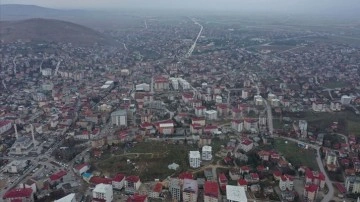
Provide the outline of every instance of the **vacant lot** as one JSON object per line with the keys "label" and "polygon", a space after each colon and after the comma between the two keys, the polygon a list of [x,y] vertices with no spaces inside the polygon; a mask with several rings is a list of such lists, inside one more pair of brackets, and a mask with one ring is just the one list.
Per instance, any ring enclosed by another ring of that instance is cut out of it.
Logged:
{"label": "vacant lot", "polygon": [[[128,153],[125,154],[115,155],[103,160],[98,161],[94,163],[96,168],[104,172],[104,174],[113,175],[117,173],[123,173],[129,175],[139,175],[143,181],[158,179],[163,179],[174,174],[188,169],[188,152],[191,150],[197,150],[197,147],[190,145],[172,144],[164,142],[144,142],[135,144],[134,143],[134,147],[128,150]],[[168,164],[175,163],[179,164],[180,168],[176,172],[168,169]],[[128,164],[127,160],[132,161]]]}
{"label": "vacant lot", "polygon": [[288,141],[286,145],[285,140],[276,139],[274,143],[274,148],[278,151],[295,167],[303,165],[309,167],[313,169],[318,170],[318,166],[316,160],[316,151],[312,149],[303,149],[299,147],[296,143],[290,142]]}

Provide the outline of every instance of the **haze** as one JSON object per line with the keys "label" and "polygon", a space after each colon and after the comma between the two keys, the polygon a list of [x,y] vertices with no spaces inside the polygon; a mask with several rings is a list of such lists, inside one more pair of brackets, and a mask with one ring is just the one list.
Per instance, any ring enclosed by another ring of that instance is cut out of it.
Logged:
{"label": "haze", "polygon": [[265,12],[270,13],[274,12],[300,14],[310,13],[315,14],[324,14],[342,17],[344,15],[352,15],[359,16],[360,4],[360,0],[348,0],[344,1],[334,0],[256,0],[104,0],[100,1],[96,0],[20,0],[2,0],[0,4],[30,4],[55,8],[78,9],[94,9],[98,10],[111,9],[111,10],[128,8],[155,9],[177,9],[200,10],[218,10],[256,12]]}

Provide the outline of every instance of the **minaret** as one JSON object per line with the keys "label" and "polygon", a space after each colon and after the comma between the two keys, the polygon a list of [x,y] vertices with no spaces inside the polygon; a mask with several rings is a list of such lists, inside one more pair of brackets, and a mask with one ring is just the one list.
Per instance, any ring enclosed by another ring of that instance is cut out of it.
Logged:
{"label": "minaret", "polygon": [[17,126],[18,125],[14,124],[15,135],[16,139],[18,139],[18,135]]}
{"label": "minaret", "polygon": [[34,128],[32,124],[29,125],[31,125],[31,129],[32,139],[34,147],[36,146],[35,142],[34,133]]}

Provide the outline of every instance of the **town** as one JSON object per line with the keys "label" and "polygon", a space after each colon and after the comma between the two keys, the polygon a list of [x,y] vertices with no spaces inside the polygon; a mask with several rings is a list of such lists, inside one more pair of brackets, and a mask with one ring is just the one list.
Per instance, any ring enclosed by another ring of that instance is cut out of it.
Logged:
{"label": "town", "polygon": [[151,17],[134,20],[120,28],[105,32],[117,41],[120,46],[109,48],[96,43],[81,47],[70,43],[41,43],[18,40],[11,43],[1,42],[0,59],[1,74],[0,99],[1,170],[0,183],[2,201],[107,201],[145,202],[150,201],[218,202],[223,201],[239,202],[254,201],[359,201],[360,187],[360,48],[345,37],[360,33],[352,29],[325,29],[276,24],[264,26],[242,19],[194,16],[190,17]]}

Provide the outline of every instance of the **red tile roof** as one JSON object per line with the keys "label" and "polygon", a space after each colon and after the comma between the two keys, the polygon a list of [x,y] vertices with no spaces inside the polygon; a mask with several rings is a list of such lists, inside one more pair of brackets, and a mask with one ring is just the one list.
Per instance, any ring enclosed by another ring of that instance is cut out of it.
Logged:
{"label": "red tile roof", "polygon": [[206,181],[204,184],[204,195],[212,197],[217,198],[219,194],[219,188],[217,183],[212,181]]}
{"label": "red tile roof", "polygon": [[161,183],[159,182],[154,186],[153,191],[154,192],[160,193],[161,192],[163,187]]}
{"label": "red tile roof", "polygon": [[92,184],[102,184],[100,183],[107,184],[112,184],[112,179],[110,178],[106,178],[95,176],[94,176],[88,181]]}
{"label": "red tile roof", "polygon": [[0,121],[0,127],[2,127],[6,125],[11,123],[11,121],[7,120],[3,120],[5,121]]}
{"label": "red tile roof", "polygon": [[194,177],[192,173],[190,172],[184,172],[179,174],[179,179],[183,179],[181,180],[186,179],[193,179]]}
{"label": "red tile roof", "polygon": [[225,184],[226,183],[227,185],[228,181],[228,180],[224,173],[220,173],[219,176],[219,183],[222,183],[220,184],[224,183]]}
{"label": "red tile roof", "polygon": [[59,180],[60,179],[66,175],[67,175],[67,172],[62,170],[50,176],[50,180],[53,181]]}
{"label": "red tile roof", "polygon": [[125,201],[128,202],[142,202],[146,201],[147,197],[146,195],[132,195],[134,196],[129,196],[129,198]]}
{"label": "red tile roof", "polygon": [[239,179],[238,182],[239,185],[244,186],[248,184],[246,180],[244,179]]}
{"label": "red tile roof", "polygon": [[318,190],[318,186],[314,184],[310,184],[312,185],[305,186],[305,190],[308,192],[316,192]]}
{"label": "red tile roof", "polygon": [[139,181],[141,179],[137,176],[127,176],[125,180],[131,182],[135,183]]}
{"label": "red tile roof", "polygon": [[75,167],[76,170],[80,170],[84,167],[88,165],[89,164],[83,163],[85,164],[80,164],[76,166]]}
{"label": "red tile roof", "polygon": [[30,188],[22,188],[20,189],[12,189],[8,191],[4,194],[3,199],[19,198],[28,197],[30,198],[32,196],[33,190]]}
{"label": "red tile roof", "polygon": [[123,174],[118,173],[120,174],[118,174],[111,180],[117,182],[121,182],[125,177],[125,175]]}

